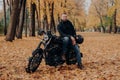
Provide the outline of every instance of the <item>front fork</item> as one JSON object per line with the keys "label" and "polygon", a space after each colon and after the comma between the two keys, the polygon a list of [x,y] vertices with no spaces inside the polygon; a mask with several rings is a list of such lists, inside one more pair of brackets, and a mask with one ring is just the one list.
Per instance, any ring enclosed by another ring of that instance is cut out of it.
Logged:
{"label": "front fork", "polygon": [[38,44],[36,51],[37,49],[41,49],[41,48],[42,43],[44,48],[42,49],[43,51],[43,58],[46,59],[46,49],[47,45],[45,41],[44,40],[42,41]]}

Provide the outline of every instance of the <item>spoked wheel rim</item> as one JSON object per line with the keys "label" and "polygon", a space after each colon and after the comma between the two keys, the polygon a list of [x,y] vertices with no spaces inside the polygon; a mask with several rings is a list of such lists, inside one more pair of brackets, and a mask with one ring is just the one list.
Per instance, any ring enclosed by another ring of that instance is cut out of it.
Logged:
{"label": "spoked wheel rim", "polygon": [[34,54],[34,57],[32,59],[30,65],[31,63],[30,68],[31,71],[32,69],[37,67],[38,65],[39,67],[41,56],[38,52],[35,56]]}
{"label": "spoked wheel rim", "polygon": [[36,71],[36,70],[39,66],[42,60],[42,56],[43,58],[42,53],[41,55],[38,51],[35,55],[34,54],[32,58],[31,56],[31,60],[30,58],[29,62],[27,70],[29,70],[26,72],[31,73]]}

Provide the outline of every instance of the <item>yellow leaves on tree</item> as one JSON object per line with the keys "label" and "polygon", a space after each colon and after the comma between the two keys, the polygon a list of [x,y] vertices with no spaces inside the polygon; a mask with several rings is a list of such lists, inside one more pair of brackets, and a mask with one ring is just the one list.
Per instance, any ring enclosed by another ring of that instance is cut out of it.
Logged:
{"label": "yellow leaves on tree", "polygon": [[117,19],[116,20],[117,26],[120,26],[120,0],[92,0],[91,7],[90,5],[89,12],[87,18],[87,27],[90,28],[99,26],[101,24],[100,21],[100,16],[102,18],[104,24],[104,20],[103,19],[106,17],[112,17],[114,14],[116,9],[117,11],[117,18],[116,16]]}
{"label": "yellow leaves on tree", "polygon": [[[42,21],[44,13],[45,8],[44,3],[45,1],[46,3],[46,12],[48,17],[48,21],[50,21],[50,17],[49,14],[50,16],[49,7],[49,3],[55,2],[54,3],[54,16],[56,23],[58,19],[58,17],[60,17],[63,12],[66,12],[68,15],[68,17],[73,23],[76,27],[77,29],[80,28],[80,25],[85,27],[85,17],[84,4],[84,0],[27,0],[27,6],[30,12],[30,5],[31,3],[35,3],[36,5],[37,11],[38,11],[40,15],[39,16],[40,20]],[[39,3],[40,1],[40,5]]]}
{"label": "yellow leaves on tree", "polygon": [[114,14],[115,9],[118,9],[119,12],[120,8],[120,0],[114,0],[108,3],[112,3],[111,4],[109,7],[108,11],[108,15],[111,16]]}

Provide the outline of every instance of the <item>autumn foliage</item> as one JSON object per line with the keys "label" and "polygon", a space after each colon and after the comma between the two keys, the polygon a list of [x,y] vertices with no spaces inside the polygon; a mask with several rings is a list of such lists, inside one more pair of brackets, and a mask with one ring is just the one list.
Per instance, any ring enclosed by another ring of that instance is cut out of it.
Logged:
{"label": "autumn foliage", "polygon": [[[75,27],[76,31],[97,31],[107,33],[119,33],[120,31],[120,4],[120,0],[90,0],[91,2],[90,6],[86,6],[85,0],[17,0],[19,1],[11,0],[3,0],[4,6],[4,35],[7,35],[6,38],[7,41],[11,41],[15,39],[15,35],[18,39],[21,39],[22,37],[23,32],[25,32],[25,36],[27,37],[29,33],[29,36],[36,36],[36,31],[40,29],[46,30],[50,30],[55,33],[57,30],[56,28],[60,21],[61,14],[63,13],[67,13],[69,19],[73,24]],[[7,22],[9,22],[8,27],[6,26]],[[89,7],[87,11],[86,8],[86,7]],[[8,17],[10,18],[9,21],[8,19],[7,21]],[[7,16],[8,13],[10,16]]]}
{"label": "autumn foliage", "polygon": [[95,29],[103,28],[102,29],[103,32],[107,32],[111,33],[113,31],[115,34],[117,31],[117,29],[120,25],[120,7],[119,3],[120,5],[120,0],[92,0],[91,7],[90,5],[88,16],[87,16],[88,18],[87,27],[91,27]]}

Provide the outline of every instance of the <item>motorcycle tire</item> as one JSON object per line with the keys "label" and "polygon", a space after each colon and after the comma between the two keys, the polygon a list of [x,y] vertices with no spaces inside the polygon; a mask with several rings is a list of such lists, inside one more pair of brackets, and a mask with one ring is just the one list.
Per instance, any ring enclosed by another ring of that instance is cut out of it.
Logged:
{"label": "motorcycle tire", "polygon": [[44,52],[40,49],[35,50],[32,54],[33,54],[31,58],[29,59],[28,66],[26,69],[27,74],[28,73],[32,73],[36,71],[40,64],[42,60],[43,56],[42,52]]}

